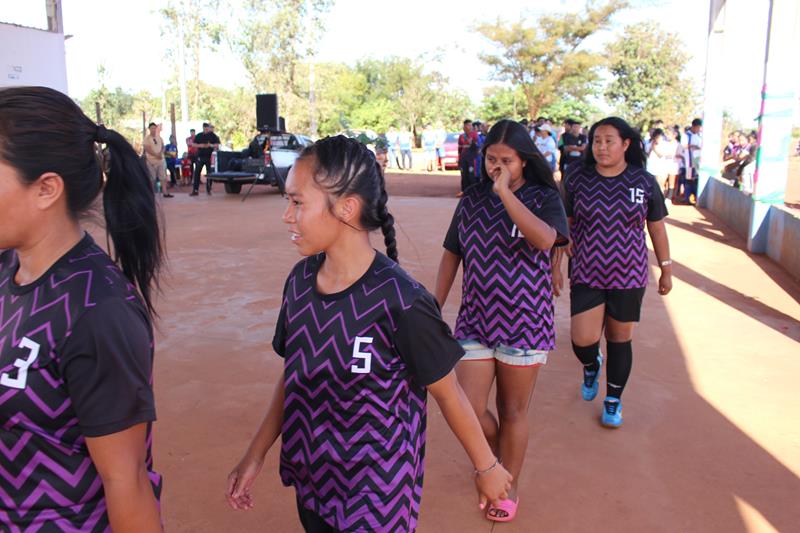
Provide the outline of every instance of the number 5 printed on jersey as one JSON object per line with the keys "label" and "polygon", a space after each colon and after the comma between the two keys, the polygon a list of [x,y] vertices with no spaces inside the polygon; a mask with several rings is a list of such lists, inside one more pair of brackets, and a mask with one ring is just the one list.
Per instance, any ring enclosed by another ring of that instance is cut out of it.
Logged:
{"label": "number 5 printed on jersey", "polygon": [[353,358],[363,360],[363,366],[359,366],[358,364],[353,364],[351,367],[351,372],[358,374],[366,374],[371,372],[371,353],[361,351],[361,347],[362,343],[366,344],[370,344],[374,341],[372,337],[356,337],[353,352]]}
{"label": "number 5 printed on jersey", "polygon": [[29,355],[26,359],[18,358],[14,361],[13,365],[18,369],[16,378],[12,378],[8,372],[5,372],[0,375],[0,385],[17,389],[24,389],[26,385],[28,369],[37,359],[40,349],[40,345],[26,337],[23,337],[19,344],[19,348],[24,348],[30,351]]}

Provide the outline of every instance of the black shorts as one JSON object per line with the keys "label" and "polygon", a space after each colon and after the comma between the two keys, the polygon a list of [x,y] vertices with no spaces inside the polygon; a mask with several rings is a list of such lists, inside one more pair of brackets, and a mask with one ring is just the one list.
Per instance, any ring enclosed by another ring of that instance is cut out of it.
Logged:
{"label": "black shorts", "polygon": [[606,314],[620,322],[639,322],[641,307],[646,288],[618,289],[596,289],[582,284],[572,285],[570,291],[570,303],[571,317],[604,304],[606,308]]}

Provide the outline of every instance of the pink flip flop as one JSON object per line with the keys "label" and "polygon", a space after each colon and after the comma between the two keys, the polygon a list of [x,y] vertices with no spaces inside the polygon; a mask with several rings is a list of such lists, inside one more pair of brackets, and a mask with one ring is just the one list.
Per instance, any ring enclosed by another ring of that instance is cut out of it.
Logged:
{"label": "pink flip flop", "polygon": [[[489,520],[497,522],[509,522],[513,520],[516,514],[519,502],[519,498],[516,500],[504,499],[497,505],[490,504],[485,517]],[[496,516],[491,513],[494,512],[500,511],[504,512],[506,516]]]}

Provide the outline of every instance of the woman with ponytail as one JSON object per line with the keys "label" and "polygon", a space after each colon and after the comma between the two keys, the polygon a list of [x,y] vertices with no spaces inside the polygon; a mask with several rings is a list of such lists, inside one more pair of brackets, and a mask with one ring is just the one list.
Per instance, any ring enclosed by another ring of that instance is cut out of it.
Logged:
{"label": "woman with ponytail", "polygon": [[[158,503],[162,480],[152,469],[150,430],[155,414],[151,377],[153,360],[152,294],[163,255],[155,201],[148,175],[133,149],[120,134],[95,125],[68,96],[42,86],[0,89],[0,250],[0,320],[0,442],[4,451],[0,455],[0,524],[10,531],[79,531],[150,532],[161,531]],[[107,232],[114,249],[110,258],[81,227],[81,216],[92,208],[101,192]],[[105,144],[110,159],[105,174],[98,158],[98,144]]]}
{"label": "woman with ponytail", "polygon": [[[359,142],[339,136],[323,139],[305,150],[292,168],[286,186],[289,203],[283,217],[291,241],[305,258],[293,268],[286,283],[272,347],[284,360],[284,372],[276,386],[270,407],[245,455],[228,477],[228,503],[235,509],[252,509],[251,487],[262,466],[266,452],[281,435],[281,482],[295,487],[299,519],[307,532],[358,531],[386,532],[415,531],[422,489],[427,390],[433,395],[474,466],[481,505],[504,498],[511,479],[489,447],[479,423],[455,377],[453,367],[464,353],[443,322],[433,296],[399,267],[393,217],[388,210],[383,176],[373,154]],[[373,250],[368,233],[379,228],[385,237],[386,255]]]}

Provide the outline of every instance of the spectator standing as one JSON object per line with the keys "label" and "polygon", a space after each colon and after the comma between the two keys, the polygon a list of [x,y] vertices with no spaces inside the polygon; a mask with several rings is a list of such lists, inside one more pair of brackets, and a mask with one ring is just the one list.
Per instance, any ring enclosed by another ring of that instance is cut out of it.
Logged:
{"label": "spectator standing", "polygon": [[387,141],[388,161],[390,167],[401,169],[402,167],[399,157],[398,132],[395,127],[391,126],[385,135]]}
{"label": "spectator standing", "polygon": [[445,155],[444,144],[446,142],[447,134],[441,122],[438,122],[434,132],[436,141],[435,145],[437,161],[437,168],[440,172],[445,170],[444,159]]}
{"label": "spectator standing", "polygon": [[567,128],[561,138],[562,144],[562,153],[560,163],[560,169],[563,175],[569,165],[581,160],[588,143],[587,136],[582,133],[580,122],[570,119],[565,122]]}
{"label": "spectator standing", "polygon": [[183,157],[181,161],[181,185],[190,185],[192,181],[193,171],[193,164],[188,152],[184,152]]}
{"label": "spectator standing", "polygon": [[194,168],[196,164],[197,160],[198,149],[194,144],[196,136],[196,132],[195,129],[190,129],[190,136],[186,138],[187,152],[192,164],[192,176],[194,172]]}
{"label": "spectator standing", "polygon": [[474,166],[475,157],[478,151],[477,145],[478,143],[478,137],[475,131],[471,120],[465,119],[463,123],[463,132],[458,139],[458,163],[461,174],[461,190],[458,196],[462,196],[465,190],[471,186],[475,181]]}
{"label": "spectator standing", "polygon": [[700,156],[702,145],[702,120],[697,118],[692,121],[691,127],[687,132],[685,157],[686,173],[686,189],[685,200],[690,203],[696,202],[697,188],[697,183],[699,174]]}
{"label": "spectator standing", "polygon": [[556,165],[556,143],[551,134],[552,133],[552,129],[550,125],[544,122],[535,128],[535,136],[534,141],[537,148],[548,163],[550,167],[551,171],[555,171]]}
{"label": "spectator standing", "polygon": [[437,139],[435,131],[433,129],[431,124],[428,124],[423,131],[422,136],[422,141],[423,149],[425,154],[426,168],[429,173],[436,169],[436,143]]}
{"label": "spectator standing", "polygon": [[[211,125],[207,123],[203,123],[203,132],[195,136],[194,145],[198,150],[197,163],[194,170],[193,190],[189,196],[197,196],[199,190],[201,173],[204,167],[208,174],[211,170],[211,156],[215,149],[219,148],[220,140],[211,130]],[[206,189],[207,195],[211,195],[212,181],[207,179],[206,184]]]}
{"label": "spectator standing", "polygon": [[671,203],[676,185],[676,181],[678,173],[678,164],[677,160],[679,143],[676,139],[674,130],[670,128],[666,128],[656,150],[657,153],[661,159],[661,165],[664,176],[665,199]]}
{"label": "spectator standing", "polygon": [[159,128],[155,123],[151,122],[148,127],[149,132],[143,141],[143,146],[146,158],[147,170],[157,190],[160,190],[164,198],[169,198],[173,196],[167,192],[165,176],[164,148],[164,144],[159,134]]}
{"label": "spectator standing", "polygon": [[413,166],[412,155],[413,135],[409,130],[405,129],[398,133],[398,142],[401,156],[402,168],[406,170],[411,170]]}

